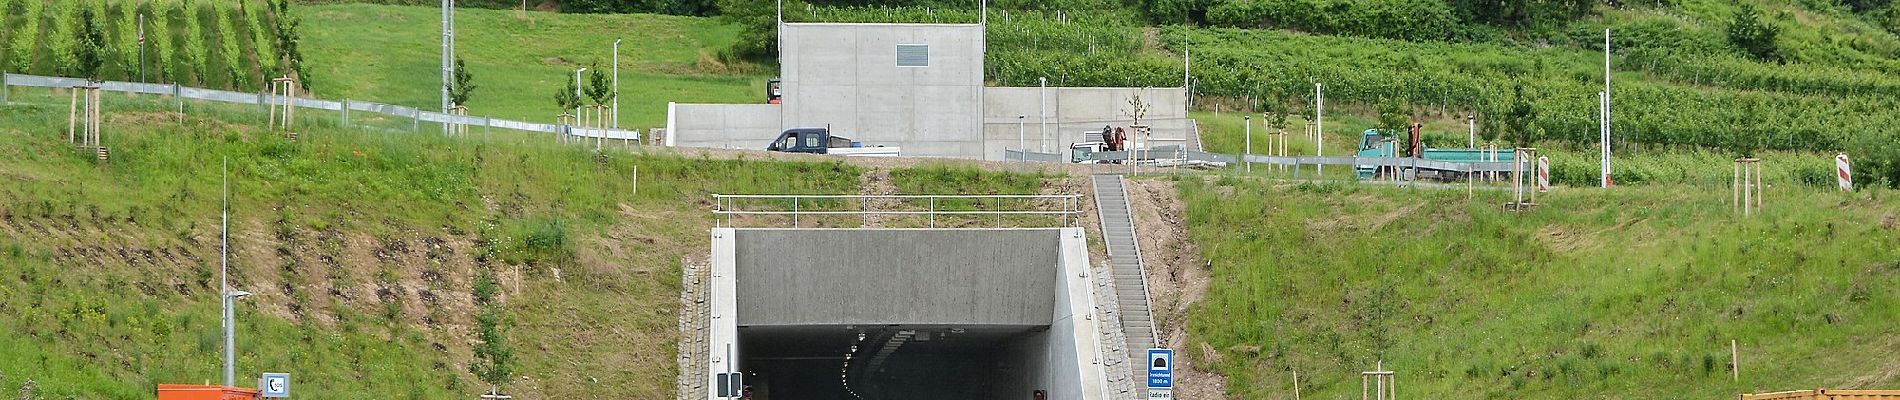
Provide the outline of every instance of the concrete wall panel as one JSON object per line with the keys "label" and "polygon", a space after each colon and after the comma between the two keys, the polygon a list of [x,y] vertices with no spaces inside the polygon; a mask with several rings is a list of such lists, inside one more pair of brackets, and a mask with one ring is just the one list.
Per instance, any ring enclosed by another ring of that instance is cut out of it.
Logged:
{"label": "concrete wall panel", "polygon": [[779,125],[780,106],[767,104],[744,105],[676,104],[672,106],[673,114],[669,119],[673,123],[668,128],[668,135],[673,135],[674,145],[690,147],[762,149],[783,130]]}
{"label": "concrete wall panel", "polygon": [[1049,311],[1055,307],[1058,231],[1047,229],[964,230],[830,230],[740,229],[736,234],[739,325],[957,324],[966,325],[1047,325],[1052,321]]}

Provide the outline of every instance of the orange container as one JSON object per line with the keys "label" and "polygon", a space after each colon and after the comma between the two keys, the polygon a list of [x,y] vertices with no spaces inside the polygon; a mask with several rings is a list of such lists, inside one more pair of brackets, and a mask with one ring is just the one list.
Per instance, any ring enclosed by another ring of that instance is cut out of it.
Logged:
{"label": "orange container", "polygon": [[158,384],[157,389],[157,400],[254,400],[259,398],[258,389],[234,387],[229,387],[217,385],[196,385]]}

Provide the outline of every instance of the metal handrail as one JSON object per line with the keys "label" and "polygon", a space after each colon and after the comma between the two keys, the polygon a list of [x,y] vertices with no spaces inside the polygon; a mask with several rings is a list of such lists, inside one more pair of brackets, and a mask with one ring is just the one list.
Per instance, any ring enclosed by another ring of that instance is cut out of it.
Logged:
{"label": "metal handrail", "polygon": [[[760,215],[787,215],[793,217],[793,226],[799,226],[801,216],[861,215],[867,218],[871,216],[888,215],[929,215],[929,226],[935,228],[937,215],[954,216],[995,215],[1000,226],[1002,215],[1022,215],[1039,216],[1056,215],[1063,216],[1060,226],[1073,227],[1080,225],[1080,203],[1082,196],[1078,194],[1060,195],[863,195],[841,194],[712,194],[714,201],[713,215],[723,217],[722,224],[730,225],[733,216]],[[938,210],[939,200],[988,200],[1000,209],[1002,200],[1044,200],[1061,201],[1059,206],[1028,209],[996,210]],[[806,200],[841,200],[860,200],[859,210],[804,210],[802,204]],[[872,209],[870,203],[864,200],[929,200],[922,210],[898,210]],[[748,210],[738,207],[741,200],[788,200],[792,203],[789,210]]]}

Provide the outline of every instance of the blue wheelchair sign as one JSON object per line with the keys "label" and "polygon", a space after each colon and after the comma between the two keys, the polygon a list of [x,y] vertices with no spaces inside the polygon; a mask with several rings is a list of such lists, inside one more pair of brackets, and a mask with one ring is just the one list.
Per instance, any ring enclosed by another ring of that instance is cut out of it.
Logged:
{"label": "blue wheelchair sign", "polygon": [[1173,388],[1172,372],[1174,364],[1172,360],[1173,356],[1173,350],[1156,348],[1147,350],[1147,388]]}

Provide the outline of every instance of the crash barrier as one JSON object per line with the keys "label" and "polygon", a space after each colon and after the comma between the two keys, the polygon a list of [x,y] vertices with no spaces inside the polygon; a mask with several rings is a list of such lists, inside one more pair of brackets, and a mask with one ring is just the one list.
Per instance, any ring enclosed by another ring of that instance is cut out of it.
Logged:
{"label": "crash barrier", "polygon": [[1000,227],[1004,216],[1037,216],[1050,217],[1048,227],[1078,227],[1082,213],[1080,195],[756,195],[713,194],[714,205],[713,212],[720,227],[731,227],[740,222],[736,217],[789,217],[792,227],[801,227],[801,220],[816,217],[857,216],[864,227],[875,225],[874,220],[886,217],[927,217],[928,227],[933,228],[948,219],[978,221],[993,218]]}
{"label": "crash barrier", "polygon": [[1046,153],[1031,151],[1025,151],[1013,149],[1005,149],[1004,156],[1006,161],[1016,161],[1047,162],[1054,163],[1063,162],[1061,153]]}
{"label": "crash barrier", "polygon": [[[350,112],[363,112],[412,119],[412,131],[419,131],[421,123],[450,124],[531,132],[562,134],[587,138],[601,138],[615,140],[639,140],[638,130],[598,129],[578,129],[569,125],[536,123],[424,111],[411,107],[345,99],[336,101],[308,98],[298,98],[290,105],[299,108],[340,112],[344,125],[348,125]],[[288,100],[281,96],[258,93],[247,93],[188,87],[177,85],[111,81],[89,82],[85,79],[14,74],[0,74],[0,94],[9,86],[67,89],[80,86],[98,86],[102,91],[173,96],[181,113],[186,99],[256,105],[261,111],[273,104],[283,105]]]}
{"label": "crash barrier", "polygon": [[[1257,164],[1282,165],[1298,167],[1308,165],[1335,165],[1377,167],[1396,167],[1414,169],[1430,169],[1462,173],[1485,172],[1513,172],[1512,162],[1449,162],[1413,158],[1338,156],[1333,157],[1245,155],[1245,161]],[[1178,146],[1161,146],[1154,149],[1134,150],[1137,160],[1163,160],[1176,159],[1191,162],[1211,162],[1232,164],[1239,163],[1244,156],[1184,150]],[[1088,156],[1090,160],[1115,161],[1128,159],[1128,151],[1101,151]]]}
{"label": "crash barrier", "polygon": [[1789,391],[1755,394],[1743,394],[1739,396],[1739,400],[1900,400],[1900,390],[1847,390],[1825,389]]}

